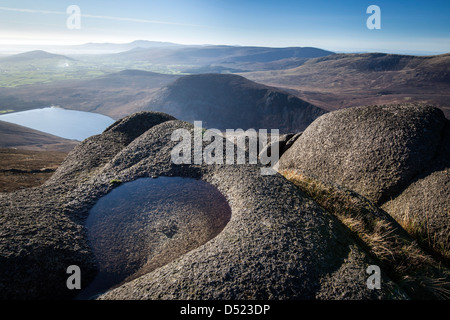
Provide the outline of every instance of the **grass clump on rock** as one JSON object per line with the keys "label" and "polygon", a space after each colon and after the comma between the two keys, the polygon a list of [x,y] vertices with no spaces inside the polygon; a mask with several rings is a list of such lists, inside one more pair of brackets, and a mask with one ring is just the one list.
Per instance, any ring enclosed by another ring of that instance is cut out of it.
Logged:
{"label": "grass clump on rock", "polygon": [[117,179],[114,179],[110,180],[110,185],[115,186],[121,185],[123,182],[121,180]]}
{"label": "grass clump on rock", "polygon": [[440,261],[436,261],[431,255],[424,251],[412,237],[393,219],[386,213],[366,198],[351,190],[333,183],[323,181],[294,169],[280,171],[280,173],[310,196],[321,206],[339,219],[380,262],[382,270],[386,270],[390,277],[395,281],[414,299],[450,299],[450,272]]}

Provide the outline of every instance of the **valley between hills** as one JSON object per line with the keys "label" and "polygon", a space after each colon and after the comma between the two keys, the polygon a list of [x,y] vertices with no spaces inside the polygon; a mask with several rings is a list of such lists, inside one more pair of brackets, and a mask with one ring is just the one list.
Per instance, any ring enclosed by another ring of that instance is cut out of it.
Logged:
{"label": "valley between hills", "polygon": [[[180,119],[191,121],[202,119],[209,128],[240,128],[277,127],[286,132],[302,131],[315,117],[326,112],[354,106],[411,103],[433,105],[442,109],[446,117],[450,118],[450,54],[434,56],[412,56],[377,53],[349,54],[338,54],[315,48],[280,48],[213,46],[183,46],[175,44],[138,41],[125,45],[103,44],[90,44],[68,48],[47,48],[69,54],[55,54],[40,50],[0,57],[0,114],[23,111],[55,105],[67,109],[99,113],[117,119],[142,110],[168,112]],[[12,130],[12,124],[0,123],[2,148],[14,148],[38,151],[69,151],[78,143],[55,137],[42,141],[43,133],[30,135],[30,129]],[[299,106],[308,106],[308,110],[298,113]],[[288,123],[282,118],[289,119],[300,117]],[[277,110],[282,110],[283,114],[276,115]]]}
{"label": "valley between hills", "polygon": [[[280,89],[315,106],[329,111],[354,106],[375,104],[404,103],[432,104],[442,109],[449,118],[450,72],[450,55],[426,56],[412,56],[377,53],[349,54],[338,54],[315,48],[280,48],[213,46],[178,46],[148,42],[136,42],[140,47],[127,46],[130,50],[124,52],[88,54],[78,47],[67,51],[73,55],[53,54],[41,51],[34,51],[0,58],[0,112],[21,111],[44,106],[56,105],[69,109],[102,113],[117,119],[137,111],[153,109],[149,103],[158,92],[181,77],[199,74],[216,74],[220,83],[220,74],[235,74],[260,84]],[[239,86],[227,90],[240,91]],[[227,78],[222,77],[226,87]],[[86,47],[93,51],[93,45]],[[219,89],[213,94],[221,94]]]}

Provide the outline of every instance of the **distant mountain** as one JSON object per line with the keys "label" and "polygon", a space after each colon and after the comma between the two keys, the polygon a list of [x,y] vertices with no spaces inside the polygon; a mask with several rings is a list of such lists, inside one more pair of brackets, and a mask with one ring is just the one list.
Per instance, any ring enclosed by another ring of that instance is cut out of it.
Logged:
{"label": "distant mountain", "polygon": [[122,52],[134,49],[140,47],[144,48],[161,47],[167,47],[182,46],[178,44],[168,42],[164,42],[141,40],[137,40],[132,42],[126,43],[89,43],[78,45],[10,45],[2,46],[1,51],[3,53],[10,54],[14,54],[36,50],[40,50],[62,54],[108,54]]}
{"label": "distant mountain", "polygon": [[316,118],[325,113],[325,111],[296,97],[276,88],[266,86],[256,83],[238,75],[210,74],[201,74],[181,77],[161,90],[148,105],[147,110],[165,112],[181,120],[190,121],[202,121],[204,126],[208,128],[216,128],[221,130],[230,129],[279,129],[281,133],[302,131]]}
{"label": "distant mountain", "polygon": [[137,48],[155,48],[176,47],[180,47],[181,45],[169,42],[164,42],[141,40],[137,40],[129,43],[87,43],[82,45],[70,46],[65,48],[73,53],[115,53],[127,51]]}
{"label": "distant mountain", "polygon": [[336,54],[318,58],[310,59],[299,67],[282,70],[245,73],[245,77],[257,82],[286,89],[303,99],[328,110],[339,109],[345,107],[374,104],[378,105],[389,103],[409,103],[432,104],[443,109],[447,117],[450,117],[450,54],[431,56],[413,56],[377,53],[369,53],[365,54]]}
{"label": "distant mountain", "polygon": [[51,151],[70,152],[79,142],[65,139],[49,134],[11,123],[2,121],[0,121],[0,148],[14,148],[26,150],[41,151]]}
{"label": "distant mountain", "polygon": [[245,71],[276,69],[280,69],[284,67],[292,67],[301,65],[309,59],[314,58],[327,56],[333,54],[332,52],[316,48],[304,47],[280,48],[260,47],[238,46],[182,46],[178,47],[138,48],[129,51],[116,54],[115,59],[133,61],[147,61],[154,64],[177,65],[195,66],[199,69],[213,65],[217,68],[230,69],[237,69]]}
{"label": "distant mountain", "polygon": [[0,63],[3,62],[18,62],[36,60],[52,59],[65,60],[73,61],[75,59],[62,55],[50,53],[42,50],[33,50],[35,51],[31,51],[23,53],[17,54],[2,58],[0,58]]}
{"label": "distant mountain", "polygon": [[366,54],[338,54],[309,61],[310,65],[323,63],[335,69],[344,67],[350,70],[354,70],[360,72],[373,72],[396,71],[401,71],[416,70],[420,74],[408,74],[405,78],[418,76],[418,80],[425,81],[431,81],[450,82],[450,54],[439,55],[435,56],[417,56],[379,53],[368,53]]}
{"label": "distant mountain", "polygon": [[313,58],[322,57],[333,54],[332,52],[316,48],[302,47],[281,48],[261,47],[239,46],[227,46],[217,45],[215,46],[185,46],[172,48],[170,49],[166,48],[163,55],[153,57],[153,49],[145,50],[140,49],[122,53],[120,55],[137,60],[143,59],[148,60],[154,59],[159,60],[175,60],[179,62],[185,61],[196,62],[202,60],[232,62],[267,62],[290,58]]}

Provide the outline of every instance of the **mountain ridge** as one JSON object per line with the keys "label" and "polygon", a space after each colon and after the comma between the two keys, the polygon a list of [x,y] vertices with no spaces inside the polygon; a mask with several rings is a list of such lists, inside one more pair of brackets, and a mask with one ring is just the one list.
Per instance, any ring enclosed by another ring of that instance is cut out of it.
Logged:
{"label": "mountain ridge", "polygon": [[202,121],[205,126],[221,130],[230,129],[247,129],[251,128],[258,129],[279,129],[281,133],[287,133],[301,131],[316,118],[327,112],[279,89],[260,84],[249,80],[241,76],[229,74],[202,74],[200,75],[190,75],[181,77],[159,91],[148,105],[147,110],[163,112],[173,114],[176,118],[187,121]]}
{"label": "mountain ridge", "polygon": [[282,88],[309,102],[321,107],[329,111],[354,106],[408,103],[432,104],[442,109],[448,119],[450,115],[450,106],[448,102],[450,97],[450,54],[446,54],[434,56],[415,56],[378,53],[366,53],[362,54],[337,54],[308,60],[303,65],[290,69],[271,71],[262,71],[239,73],[251,80],[268,85]]}
{"label": "mountain ridge", "polygon": [[111,55],[115,60],[125,59],[129,61],[146,61],[158,64],[170,64],[185,65],[190,68],[194,65],[198,67],[204,67],[210,65],[219,65],[223,67],[246,70],[261,69],[265,69],[262,64],[275,62],[287,59],[295,59],[299,60],[298,65],[304,63],[307,59],[320,57],[333,54],[333,52],[311,47],[292,47],[280,48],[249,46],[239,46],[211,45],[209,46],[191,46],[156,48],[135,48],[131,50]]}
{"label": "mountain ridge", "polygon": [[32,50],[34,51],[29,51],[22,53],[16,54],[9,56],[1,58],[0,59],[0,63],[3,62],[17,62],[33,60],[48,59],[61,59],[65,60],[74,61],[75,59],[63,55],[51,53],[43,50]]}

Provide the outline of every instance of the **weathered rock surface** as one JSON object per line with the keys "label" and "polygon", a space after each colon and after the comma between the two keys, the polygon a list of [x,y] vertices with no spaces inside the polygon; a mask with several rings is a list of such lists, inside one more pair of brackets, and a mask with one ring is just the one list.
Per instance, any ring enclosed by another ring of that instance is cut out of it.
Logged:
{"label": "weathered rock surface", "polygon": [[279,170],[296,169],[307,175],[319,177],[322,181],[331,181],[349,188],[367,197],[380,205],[423,245],[428,246],[448,259],[450,255],[450,201],[450,124],[439,109],[428,106],[400,105],[350,108],[326,114],[315,121],[280,159]]}
{"label": "weathered rock surface", "polygon": [[[130,182],[143,177],[172,176],[189,177],[203,180],[215,186],[227,199],[232,211],[231,218],[223,230],[213,239],[159,267],[102,295],[101,299],[380,299],[405,298],[400,289],[382,274],[382,290],[369,290],[366,285],[368,265],[377,264],[354,239],[345,227],[292,184],[280,175],[262,176],[258,165],[175,165],[171,160],[171,152],[177,143],[170,140],[175,129],[193,130],[192,124],[172,119],[167,115],[144,113],[118,122],[102,134],[80,144],[68,157],[53,179],[41,187],[15,193],[0,195],[0,250],[1,254],[0,297],[27,299],[70,298],[77,294],[66,287],[68,265],[77,265],[81,267],[83,287],[92,281],[97,271],[96,262],[87,238],[85,223],[90,210],[100,198],[109,193],[115,185],[112,181]],[[127,121],[135,121],[144,124],[134,132],[136,126]]]}
{"label": "weathered rock surface", "polygon": [[[278,175],[261,176],[258,166],[189,166],[182,168],[170,165],[170,151],[174,145],[169,136],[173,130],[187,125],[177,121],[169,121],[151,129],[134,141],[106,166],[104,172],[106,181],[114,176],[125,181],[131,177],[145,175],[181,175],[201,178],[217,187],[229,201],[232,211],[231,219],[221,233],[205,244],[170,263],[105,294],[101,299],[310,299],[318,297],[327,298],[375,298],[374,294],[379,294],[366,289],[363,278],[369,257],[355,244],[345,229],[294,186]],[[353,274],[344,281],[350,282],[336,288],[332,283],[340,273]],[[348,291],[348,285],[355,285],[359,288],[352,292]],[[129,155],[138,155],[130,162]],[[156,150],[159,156],[154,157]],[[153,168],[150,173],[147,168]]]}
{"label": "weathered rock surface", "polygon": [[382,208],[387,211],[406,228],[417,235],[421,241],[443,256],[450,261],[450,125],[448,121],[442,135],[442,142],[436,155],[429,165],[428,170],[418,176],[414,180],[400,195],[384,204]]}
{"label": "weathered rock surface", "polygon": [[375,205],[368,199],[353,191],[331,182],[321,181],[309,176],[299,173],[295,170],[291,169],[281,172],[285,177],[314,199],[320,206],[336,217],[353,232],[372,254],[378,258],[382,264],[380,268],[392,278],[397,281],[403,290],[413,299],[449,299],[448,293],[450,288],[450,272],[449,265],[441,257],[438,259],[434,258],[435,254],[430,254],[430,250],[424,250],[422,245],[402,228],[400,224],[386,212]]}
{"label": "weathered rock surface", "polygon": [[93,136],[81,142],[81,145],[70,153],[65,161],[48,182],[49,184],[65,182],[75,179],[80,182],[82,177],[87,177],[98,168],[102,166],[127,145],[140,135],[153,126],[169,120],[175,120],[175,118],[167,114],[154,112],[147,112],[143,111],[131,115],[117,121],[110,126],[100,135]]}
{"label": "weathered rock surface", "polygon": [[395,196],[410,184],[416,176],[427,170],[441,147],[444,128],[448,123],[441,110],[430,106],[400,105],[376,106],[358,107],[339,110],[324,115],[315,120],[303,133],[294,144],[281,158],[279,164],[280,170],[289,169],[297,169],[306,173],[310,173],[326,181],[332,181],[349,188],[365,196],[376,203],[381,204]]}

